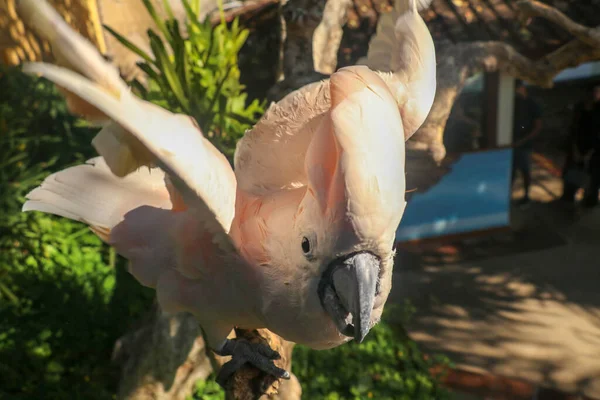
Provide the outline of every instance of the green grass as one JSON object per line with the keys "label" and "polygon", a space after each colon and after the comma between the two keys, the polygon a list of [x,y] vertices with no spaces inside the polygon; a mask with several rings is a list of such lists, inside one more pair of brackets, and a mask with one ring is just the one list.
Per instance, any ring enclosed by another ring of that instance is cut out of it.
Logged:
{"label": "green grass", "polygon": [[8,89],[0,92],[0,142],[3,150],[0,154],[0,399],[108,399],[115,392],[116,372],[109,360],[115,341],[146,308],[153,296],[152,291],[145,290],[119,265],[115,265],[115,255],[85,225],[60,218],[35,212],[20,213],[24,195],[50,173],[93,156],[90,141],[96,131],[68,113],[64,101],[53,86],[44,80],[26,76],[18,70],[1,67],[0,72],[0,87]]}

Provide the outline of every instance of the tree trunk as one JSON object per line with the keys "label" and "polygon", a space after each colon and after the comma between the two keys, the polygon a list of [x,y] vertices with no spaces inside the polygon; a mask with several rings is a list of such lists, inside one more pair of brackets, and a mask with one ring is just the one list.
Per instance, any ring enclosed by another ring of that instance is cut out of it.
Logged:
{"label": "tree trunk", "polygon": [[283,41],[281,70],[283,78],[272,87],[267,94],[268,101],[278,101],[287,94],[303,86],[327,77],[326,75],[316,72],[314,68],[313,49],[313,34],[321,22],[325,7],[325,0],[288,0],[282,2],[280,9],[284,39]]}
{"label": "tree trunk", "polygon": [[155,304],[146,319],[142,320],[139,327],[117,341],[113,355],[113,360],[121,369],[121,378],[117,395],[119,399],[138,400],[184,400],[192,391],[194,384],[199,380],[206,379],[213,370],[206,349],[197,321],[189,314],[166,315]]}

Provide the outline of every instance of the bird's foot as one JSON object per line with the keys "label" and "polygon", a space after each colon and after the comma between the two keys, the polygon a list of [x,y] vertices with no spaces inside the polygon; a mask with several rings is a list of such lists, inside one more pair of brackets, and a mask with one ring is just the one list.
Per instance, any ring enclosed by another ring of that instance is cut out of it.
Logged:
{"label": "bird's foot", "polygon": [[221,350],[216,353],[222,356],[232,356],[231,360],[222,366],[216,380],[218,384],[225,388],[226,383],[237,370],[247,363],[266,373],[274,376],[278,378],[290,379],[290,375],[287,371],[276,366],[273,361],[281,358],[279,353],[271,349],[268,345],[261,343],[252,343],[244,339],[227,339]]}

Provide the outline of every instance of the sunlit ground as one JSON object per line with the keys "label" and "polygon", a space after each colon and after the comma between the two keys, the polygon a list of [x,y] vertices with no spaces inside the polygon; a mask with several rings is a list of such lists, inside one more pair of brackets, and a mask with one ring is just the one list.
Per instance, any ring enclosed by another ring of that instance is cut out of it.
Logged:
{"label": "sunlit ground", "polygon": [[[434,256],[425,251],[423,255],[402,258],[394,284],[393,299],[411,298],[418,311],[408,327],[410,335],[426,348],[445,353],[460,367],[468,370],[518,378],[534,383],[600,399],[600,292],[598,288],[598,268],[597,245],[600,234],[600,209],[586,210],[565,206],[553,200],[561,194],[561,181],[547,168],[542,168],[536,163],[531,194],[532,204],[525,207],[514,207],[512,211],[513,232],[498,234],[494,238],[472,239],[457,246],[447,246]],[[522,188],[518,178],[513,198],[522,197]]]}

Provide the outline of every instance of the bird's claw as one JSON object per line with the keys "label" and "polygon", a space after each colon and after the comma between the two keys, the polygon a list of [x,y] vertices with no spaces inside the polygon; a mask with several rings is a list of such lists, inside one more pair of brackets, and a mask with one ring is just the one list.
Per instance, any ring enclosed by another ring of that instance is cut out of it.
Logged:
{"label": "bird's claw", "polygon": [[269,347],[269,346],[262,343],[252,343],[244,339],[227,339],[226,343],[218,354],[222,356],[232,356],[231,360],[222,366],[216,380],[218,384],[225,388],[226,383],[237,370],[241,368],[244,364],[248,363],[266,373],[282,379],[290,379],[289,372],[276,366],[273,361],[281,358],[280,354]]}

